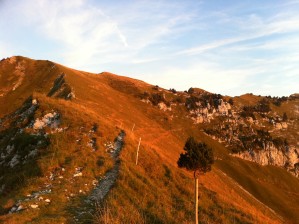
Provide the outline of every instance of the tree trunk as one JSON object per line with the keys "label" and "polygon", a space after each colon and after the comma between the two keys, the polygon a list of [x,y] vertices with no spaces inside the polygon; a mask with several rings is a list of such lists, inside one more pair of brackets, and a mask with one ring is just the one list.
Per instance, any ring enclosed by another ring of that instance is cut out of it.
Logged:
{"label": "tree trunk", "polygon": [[194,174],[195,180],[195,224],[198,224],[198,177],[195,175]]}

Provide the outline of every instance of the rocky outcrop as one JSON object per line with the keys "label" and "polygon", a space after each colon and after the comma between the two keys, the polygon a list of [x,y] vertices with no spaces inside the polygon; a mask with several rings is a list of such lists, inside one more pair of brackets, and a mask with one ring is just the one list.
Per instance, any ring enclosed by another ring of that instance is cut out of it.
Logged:
{"label": "rocky outcrop", "polygon": [[288,124],[285,122],[276,122],[278,123],[274,123],[274,126],[276,130],[288,129],[286,128],[288,128]]}
{"label": "rocky outcrop", "polygon": [[192,118],[195,124],[199,124],[204,122],[204,120],[203,116],[199,115],[197,117],[193,118]]}
{"label": "rocky outcrop", "polygon": [[66,82],[65,78],[65,74],[63,72],[62,74],[58,76],[55,80],[53,84],[53,86],[47,95],[47,96],[51,97],[55,97],[62,98],[68,100],[75,98],[75,95],[73,91],[72,90],[71,86]]}
{"label": "rocky outcrop", "polygon": [[157,105],[160,110],[167,111],[171,111],[171,107],[169,107],[163,102],[159,102],[161,103],[157,103],[159,104]]}
{"label": "rocky outcrop", "polygon": [[223,115],[227,115],[229,110],[231,110],[231,105],[229,103],[225,102],[221,99],[220,100],[219,99],[220,103],[218,106],[218,112]]}
{"label": "rocky outcrop", "polygon": [[41,118],[37,118],[34,122],[33,127],[33,129],[38,130],[42,129],[48,126],[48,127],[53,128],[57,128],[59,126],[60,122],[60,115],[58,113],[54,112],[52,113],[48,113]]}
{"label": "rocky outcrop", "polygon": [[285,149],[284,151],[280,149],[277,149],[274,145],[270,145],[270,146],[263,150],[250,150],[244,152],[240,152],[235,154],[230,154],[232,155],[239,158],[250,161],[255,162],[261,165],[273,165],[285,168],[297,177],[299,176],[299,171],[297,167],[299,162],[299,154],[296,148],[294,147],[290,147]]}

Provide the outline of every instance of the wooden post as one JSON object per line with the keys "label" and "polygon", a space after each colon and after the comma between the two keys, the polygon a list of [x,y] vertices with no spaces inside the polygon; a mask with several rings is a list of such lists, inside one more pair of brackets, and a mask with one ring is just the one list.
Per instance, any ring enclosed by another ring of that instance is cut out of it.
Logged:
{"label": "wooden post", "polygon": [[198,224],[198,178],[195,178],[195,224]]}
{"label": "wooden post", "polygon": [[138,163],[138,155],[141,141],[141,137],[139,140],[138,148],[137,148],[136,161],[136,166]]}
{"label": "wooden post", "polygon": [[195,224],[198,224],[198,176],[196,175],[196,171],[194,172],[195,184],[195,199],[194,197],[195,201]]}

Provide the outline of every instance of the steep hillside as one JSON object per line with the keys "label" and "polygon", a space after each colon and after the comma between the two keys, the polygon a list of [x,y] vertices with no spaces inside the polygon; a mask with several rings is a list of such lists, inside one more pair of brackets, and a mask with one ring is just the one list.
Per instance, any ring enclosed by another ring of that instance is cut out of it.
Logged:
{"label": "steep hillside", "polygon": [[[216,160],[212,172],[200,178],[200,219],[202,223],[295,223],[299,220],[298,139],[298,95],[282,98],[275,98],[256,96],[249,94],[233,98],[207,92],[193,87],[187,92],[178,92],[174,89],[168,90],[136,80],[108,73],[92,74],[68,68],[50,61],[37,61],[22,57],[13,57],[0,61],[0,220],[7,223],[190,223],[193,219],[193,181],[191,173],[178,168],[176,162],[187,138],[191,135],[213,147]],[[135,164],[137,146],[141,137],[138,165]]]}

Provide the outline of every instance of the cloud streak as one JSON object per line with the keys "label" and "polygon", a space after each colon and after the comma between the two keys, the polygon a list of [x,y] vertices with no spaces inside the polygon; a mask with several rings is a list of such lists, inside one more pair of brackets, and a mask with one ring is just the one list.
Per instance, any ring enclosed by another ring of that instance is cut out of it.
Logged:
{"label": "cloud streak", "polygon": [[236,37],[224,39],[220,39],[216,41],[204,44],[177,52],[176,55],[192,55],[204,53],[204,52],[215,49],[229,45],[232,45],[256,39],[273,35],[278,34],[291,33],[289,32],[299,31],[299,16],[296,16],[288,18],[283,17],[284,15],[277,15],[274,17],[278,17],[266,24],[260,24],[260,22],[256,22],[255,24],[252,24],[252,18],[248,21],[241,23],[243,27],[249,27],[249,29],[239,28],[242,34]]}
{"label": "cloud streak", "polygon": [[[229,1],[216,4],[212,1],[165,1],[116,1],[112,3],[108,1],[78,0],[69,1],[65,0],[25,0],[21,1],[13,0],[5,0],[0,6],[0,30],[0,53],[4,56],[15,54],[21,54],[31,57],[53,60],[71,67],[94,72],[109,71],[141,79],[167,87],[174,87],[180,89],[186,89],[193,85],[215,92],[223,92],[227,94],[235,95],[245,91],[252,92],[259,92],[263,87],[267,91],[276,91],[280,83],[279,79],[284,80],[284,85],[292,86],[289,91],[295,91],[294,84],[299,84],[295,79],[299,73],[298,57],[299,45],[298,34],[299,30],[298,1],[283,3],[276,1],[270,3],[257,1],[253,3],[239,2],[233,4]],[[276,95],[286,95],[287,87],[281,93]]]}

